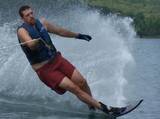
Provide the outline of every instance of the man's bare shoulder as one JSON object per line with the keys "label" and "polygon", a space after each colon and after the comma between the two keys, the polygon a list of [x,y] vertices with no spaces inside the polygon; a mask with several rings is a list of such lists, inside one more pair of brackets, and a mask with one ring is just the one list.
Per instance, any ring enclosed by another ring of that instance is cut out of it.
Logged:
{"label": "man's bare shoulder", "polygon": [[44,25],[46,29],[49,27],[51,26],[49,25],[55,26],[55,24],[54,23],[49,21],[44,17],[40,17],[40,22]]}
{"label": "man's bare shoulder", "polygon": [[20,27],[19,29],[18,27],[17,33],[18,35],[22,34],[27,33],[26,29],[22,27]]}
{"label": "man's bare shoulder", "polygon": [[40,17],[40,20],[43,25],[46,20],[46,18],[44,17]]}
{"label": "man's bare shoulder", "polygon": [[43,27],[44,25],[47,30],[47,24],[48,22],[45,17],[40,17],[40,21],[43,25]]}

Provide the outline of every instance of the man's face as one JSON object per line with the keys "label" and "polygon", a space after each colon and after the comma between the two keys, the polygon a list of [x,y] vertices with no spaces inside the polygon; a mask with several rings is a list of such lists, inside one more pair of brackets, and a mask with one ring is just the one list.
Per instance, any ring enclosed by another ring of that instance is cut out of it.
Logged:
{"label": "man's face", "polygon": [[22,12],[23,16],[23,18],[22,16],[23,21],[27,22],[29,24],[34,25],[35,24],[35,20],[32,9],[30,8],[28,9],[27,9]]}

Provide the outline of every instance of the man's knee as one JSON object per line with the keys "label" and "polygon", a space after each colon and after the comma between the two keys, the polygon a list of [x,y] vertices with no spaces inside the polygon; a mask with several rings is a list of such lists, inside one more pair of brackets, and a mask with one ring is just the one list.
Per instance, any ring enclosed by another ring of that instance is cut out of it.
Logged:
{"label": "man's knee", "polygon": [[78,85],[74,84],[69,86],[70,87],[68,91],[69,91],[74,94],[78,97],[81,95],[82,95],[83,90],[82,92],[82,90]]}
{"label": "man's knee", "polygon": [[76,85],[75,85],[71,87],[72,89],[72,93],[74,93],[76,95],[80,95],[81,91],[80,87]]}
{"label": "man's knee", "polygon": [[75,69],[73,74],[71,80],[74,82],[81,88],[85,87],[87,85],[87,81],[86,80],[77,69]]}
{"label": "man's knee", "polygon": [[79,86],[74,83],[69,79],[66,77],[62,80],[62,81],[59,86],[64,89],[71,92],[71,93],[78,94],[79,94],[81,89],[80,88]]}
{"label": "man's knee", "polygon": [[78,85],[80,88],[84,88],[86,86],[87,82],[85,79],[80,79],[79,83],[78,84]]}

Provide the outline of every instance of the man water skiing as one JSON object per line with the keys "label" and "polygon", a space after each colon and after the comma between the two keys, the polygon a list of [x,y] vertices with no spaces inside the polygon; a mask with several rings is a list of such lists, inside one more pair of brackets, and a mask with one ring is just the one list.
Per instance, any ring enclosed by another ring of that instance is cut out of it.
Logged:
{"label": "man water skiing", "polygon": [[111,113],[115,115],[120,113],[124,111],[126,109],[124,108],[119,108],[111,107],[106,105],[101,102],[99,102],[93,98],[89,87],[86,80],[85,79],[75,67],[67,60],[63,57],[59,51],[54,46],[48,33],[53,33],[60,36],[79,39],[89,41],[92,39],[91,36],[83,34],[75,33],[60,27],[54,25],[47,21],[45,18],[37,19],[34,17],[33,12],[30,6],[26,5],[23,6],[19,8],[19,14],[24,23],[17,29],[17,34],[19,42],[21,45],[21,47],[25,54],[32,67],[39,77],[41,81],[57,93],[62,95],[63,94],[67,91],[71,92],[73,94],[78,97],[78,98],[89,106],[89,108],[94,110],[95,108],[100,110],[106,113],[106,114],[110,114]]}

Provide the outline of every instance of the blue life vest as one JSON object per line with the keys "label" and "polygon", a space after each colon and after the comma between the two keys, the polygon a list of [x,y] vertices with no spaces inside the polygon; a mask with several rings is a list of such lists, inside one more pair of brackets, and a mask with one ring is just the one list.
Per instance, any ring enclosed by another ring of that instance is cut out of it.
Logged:
{"label": "blue life vest", "polygon": [[[22,50],[23,50],[26,55],[27,58],[31,65],[38,63],[54,58],[56,55],[57,51],[53,44],[49,35],[47,31],[38,19],[36,19],[35,27],[32,26],[26,23],[23,23],[18,29],[22,27],[23,28],[27,31],[28,31],[29,34],[32,39],[36,39],[40,38],[43,40],[39,40],[39,43],[37,47],[35,48],[37,49],[31,50],[30,48],[25,45],[21,45]],[[18,37],[19,43],[21,43],[20,39]],[[46,45],[46,44],[49,46],[48,48]]]}

